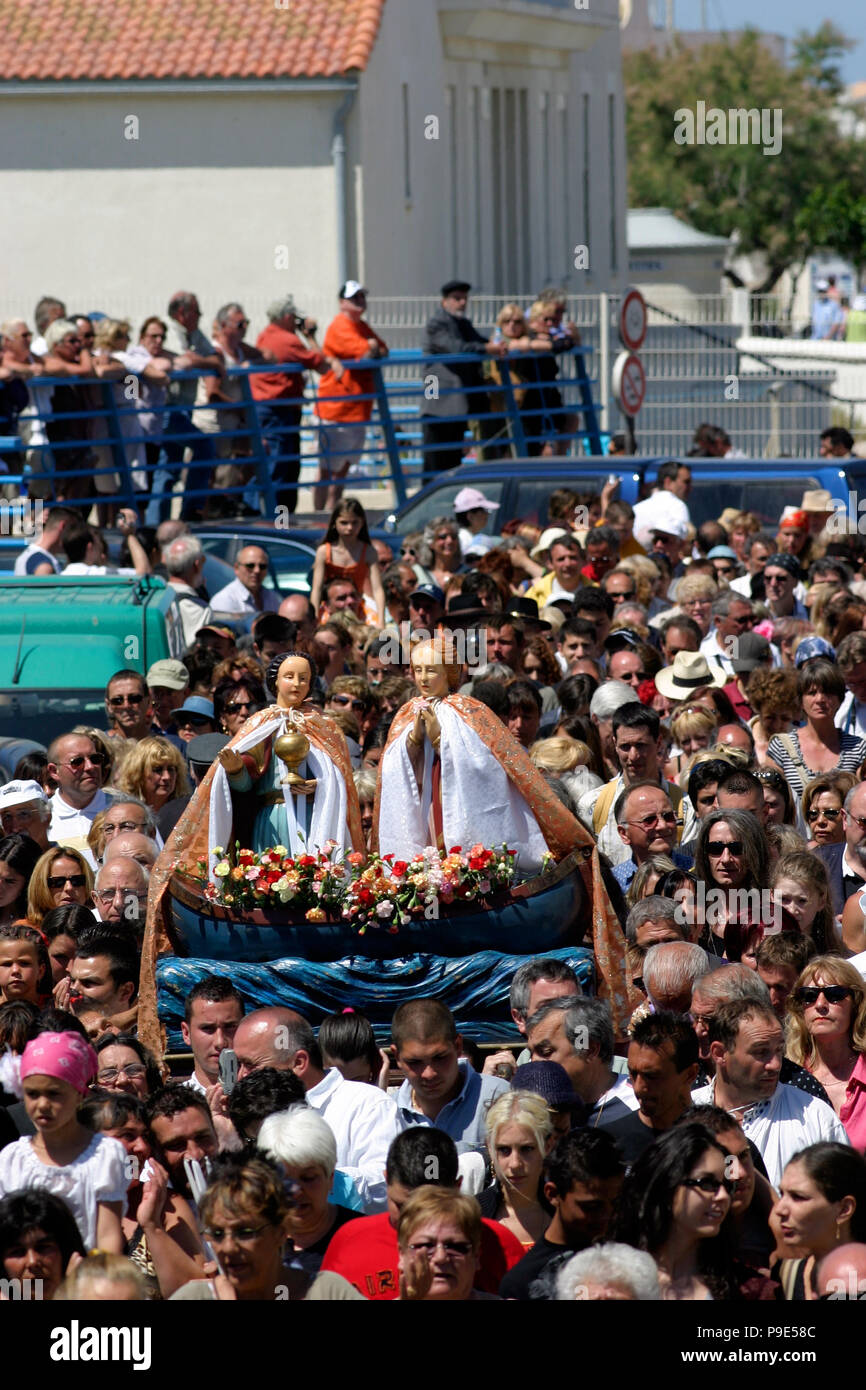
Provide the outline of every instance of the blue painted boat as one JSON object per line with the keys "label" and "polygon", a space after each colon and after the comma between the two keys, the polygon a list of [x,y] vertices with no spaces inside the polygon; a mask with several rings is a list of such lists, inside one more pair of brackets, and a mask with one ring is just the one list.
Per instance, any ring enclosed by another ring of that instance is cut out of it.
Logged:
{"label": "blue painted boat", "polygon": [[373,960],[395,959],[418,953],[457,958],[492,949],[514,955],[535,955],[578,943],[583,935],[581,919],[585,911],[585,891],[579,867],[580,851],[576,851],[546,873],[518,885],[496,905],[481,911],[463,905],[440,911],[438,919],[415,918],[394,930],[369,926],[362,937],[347,921],[317,924],[292,919],[289,910],[257,910],[231,916],[230,909],[206,901],[196,880],[176,874],[170,882],[168,897],[174,933],[180,948],[179,953],[198,958],[239,962],[266,962],[289,957],[318,962],[334,961],[358,954]]}
{"label": "blue painted boat", "polygon": [[521,884],[488,909],[452,908],[435,919],[417,918],[393,931],[369,927],[363,936],[345,922],[315,924],[292,918],[290,911],[255,911],[230,917],[229,910],[204,900],[199,882],[175,873],[164,900],[178,954],[162,957],[157,966],[159,1016],[168,1031],[170,1049],[181,1046],[179,1030],[186,996],[197,981],[212,973],[232,979],[250,1009],[276,1003],[291,1007],[312,1019],[350,1006],[365,1011],[382,1041],[388,1038],[391,1015],[398,1004],[421,997],[438,997],[449,1006],[461,1031],[469,1038],[508,1041],[518,1038],[509,1011],[509,986],[514,973],[527,957],[549,956],[570,962],[584,985],[590,988],[595,966],[591,950],[580,946],[589,915],[580,863],[582,851],[577,849],[557,866]]}

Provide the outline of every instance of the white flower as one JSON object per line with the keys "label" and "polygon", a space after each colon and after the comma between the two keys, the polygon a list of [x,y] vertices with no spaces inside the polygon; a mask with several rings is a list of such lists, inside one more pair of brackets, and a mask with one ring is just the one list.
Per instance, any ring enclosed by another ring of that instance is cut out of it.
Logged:
{"label": "white flower", "polygon": [[386,900],[377,904],[376,909],[376,914],[379,918],[386,919],[390,917],[394,911],[394,904]]}

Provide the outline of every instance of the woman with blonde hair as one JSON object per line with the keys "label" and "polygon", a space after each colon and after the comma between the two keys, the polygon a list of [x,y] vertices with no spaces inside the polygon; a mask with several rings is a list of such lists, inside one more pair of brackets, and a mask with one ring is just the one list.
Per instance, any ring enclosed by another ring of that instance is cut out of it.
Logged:
{"label": "woman with blonde hair", "polygon": [[672,717],[670,727],[674,742],[682,751],[665,766],[665,776],[670,780],[676,780],[684,770],[686,763],[696,754],[707,750],[719,725],[718,715],[712,710],[699,706],[687,705]]}
{"label": "woman with blonde hair", "polygon": [[713,602],[720,592],[718,586],[708,574],[687,574],[676,584],[675,595],[676,607],[697,623],[703,637],[707,636],[710,630]]}
{"label": "woman with blonde hair", "polygon": [[751,536],[760,533],[762,529],[762,524],[760,520],[755,514],[748,511],[741,511],[732,517],[728,529],[728,543],[734,550],[739,561],[744,565],[747,560],[748,544]]}
{"label": "woman with blonde hair", "polygon": [[554,736],[535,742],[529,750],[531,762],[542,771],[551,774],[560,780],[576,799],[588,792],[603,785],[602,779],[590,770],[592,751],[587,744],[580,740],[565,736]]}
{"label": "woman with blonde hair", "polygon": [[795,919],[798,931],[813,938],[819,952],[826,953],[835,950],[837,939],[828,875],[823,861],[803,847],[781,854],[771,871],[770,886],[775,904],[788,912]]}
{"label": "woman with blonde hair", "polygon": [[90,904],[93,885],[93,875],[89,864],[79,850],[66,846],[58,845],[47,851],[37,861],[28,885],[27,908],[27,922],[39,929],[45,915],[55,908],[70,905],[86,906]]}
{"label": "woman with blonde hair", "polygon": [[126,759],[119,775],[117,784],[120,790],[129,792],[140,798],[155,812],[159,812],[171,799],[188,795],[191,790],[183,757],[179,750],[165,738],[149,737],[138,741]]}
{"label": "woman with blonde hair", "polygon": [[482,1225],[477,1202],[453,1190],[427,1184],[414,1190],[402,1207],[397,1224],[397,1237],[399,1252],[399,1301],[455,1301],[494,1300],[499,1296],[474,1289],[481,1247]]}
{"label": "woman with blonde hair", "polygon": [[823,1086],[854,1147],[863,1152],[866,1146],[866,984],[859,972],[850,962],[831,955],[820,955],[807,962],[788,1000],[787,1053],[790,1059],[810,1072]]}
{"label": "woman with blonde hair", "polygon": [[644,607],[649,607],[655,595],[655,585],[658,580],[659,572],[649,556],[632,555],[621,558],[617,566],[617,571],[625,571],[635,580],[635,600]]}
{"label": "woman with blonde hair", "polygon": [[629,909],[644,898],[654,894],[660,881],[666,874],[676,871],[676,866],[670,856],[660,854],[649,857],[637,870],[626,893],[626,903]]}
{"label": "woman with blonde hair", "polygon": [[478,1200],[482,1215],[499,1221],[517,1236],[527,1250],[540,1239],[550,1220],[551,1209],[543,1194],[543,1165],[554,1139],[553,1117],[547,1103],[534,1092],[515,1090],[500,1095],[489,1108],[485,1120],[486,1140],[495,1182],[480,1194]]}

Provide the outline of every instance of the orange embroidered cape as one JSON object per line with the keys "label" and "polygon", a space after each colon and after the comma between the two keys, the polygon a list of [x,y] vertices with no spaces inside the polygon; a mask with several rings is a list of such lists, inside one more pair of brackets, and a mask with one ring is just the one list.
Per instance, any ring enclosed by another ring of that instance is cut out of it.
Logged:
{"label": "orange embroidered cape", "polygon": [[[573,851],[580,850],[579,866],[591,915],[592,946],[598,972],[598,995],[610,1001],[616,1037],[624,1037],[631,1012],[644,998],[631,982],[626,963],[626,945],[623,930],[613,909],[602,877],[598,851],[592,835],[561,803],[530,759],[527,752],[488,707],[469,696],[453,694],[447,697],[447,703],[480,737],[530,806],[554,859],[560,860]],[[396,712],[389,734],[386,750],[415,719],[411,701]],[[382,781],[381,764],[374,808],[373,848],[376,849]]]}

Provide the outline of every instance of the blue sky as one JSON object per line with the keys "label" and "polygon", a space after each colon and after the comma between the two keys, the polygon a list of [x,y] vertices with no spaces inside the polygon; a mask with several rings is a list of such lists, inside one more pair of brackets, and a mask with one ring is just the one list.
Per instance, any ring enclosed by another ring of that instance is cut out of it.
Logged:
{"label": "blue sky", "polygon": [[[738,29],[751,22],[761,29],[793,38],[801,30],[812,32],[827,18],[857,43],[857,47],[847,54],[842,69],[843,78],[847,83],[866,79],[866,3],[862,0],[811,0],[763,0],[756,7],[755,0],[703,0],[709,29]],[[702,9],[701,0],[674,0],[676,26],[685,29],[700,28]]]}

